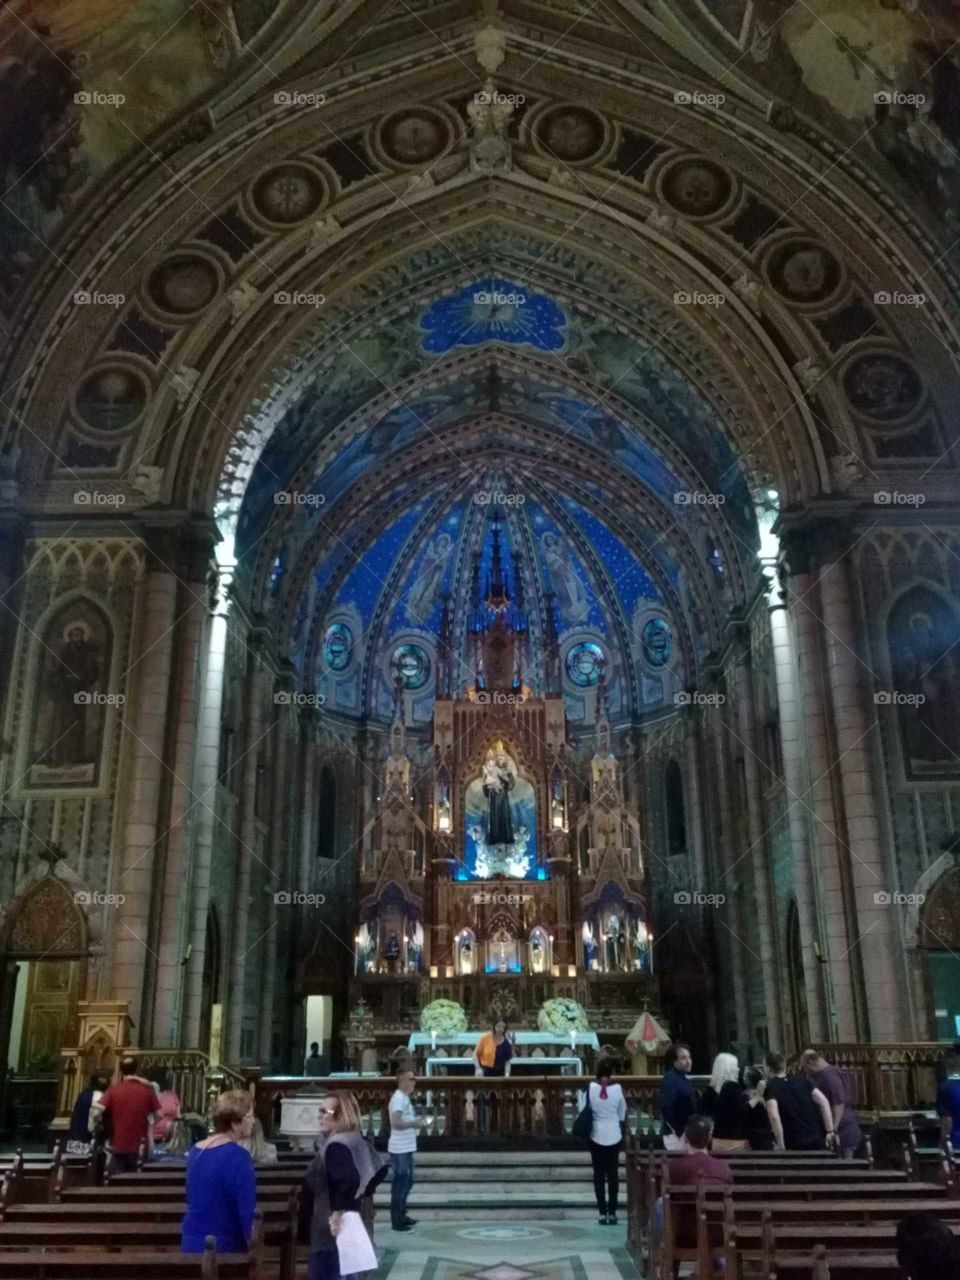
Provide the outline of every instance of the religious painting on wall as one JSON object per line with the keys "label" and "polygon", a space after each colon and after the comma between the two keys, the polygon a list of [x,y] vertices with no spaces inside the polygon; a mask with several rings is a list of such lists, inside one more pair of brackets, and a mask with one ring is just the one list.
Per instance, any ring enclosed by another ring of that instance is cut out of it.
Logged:
{"label": "religious painting on wall", "polygon": [[516,764],[499,742],[488,751],[481,774],[468,785],[466,792],[466,824],[465,865],[468,878],[533,878],[537,872],[536,845],[536,802],[533,785],[518,774]]}
{"label": "religious painting on wall", "polygon": [[960,778],[960,619],[947,601],[926,587],[915,587],[901,596],[888,617],[888,637],[892,688],[875,694],[878,706],[894,704],[906,776],[908,782]]}
{"label": "religious painting on wall", "polygon": [[57,788],[98,786],[106,712],[117,700],[109,691],[112,642],[110,626],[98,607],[80,598],[59,609],[46,626],[37,657],[27,777],[28,786]]}

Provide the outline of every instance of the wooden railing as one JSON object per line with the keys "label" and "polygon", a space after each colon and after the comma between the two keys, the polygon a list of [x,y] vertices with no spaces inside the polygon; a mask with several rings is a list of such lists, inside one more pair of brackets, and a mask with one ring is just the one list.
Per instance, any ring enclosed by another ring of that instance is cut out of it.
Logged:
{"label": "wooden railing", "polygon": [[814,1045],[827,1059],[850,1073],[857,1110],[894,1111],[930,1109],[935,1103],[939,1073],[947,1046],[937,1042],[914,1042],[891,1044],[869,1044],[847,1043]]}
{"label": "wooden railing", "polygon": [[[569,1136],[583,1099],[581,1095],[592,1077],[554,1076],[491,1078],[430,1076],[418,1078],[414,1101],[432,1123],[425,1135],[453,1139],[489,1134],[504,1138],[558,1138]],[[282,1098],[318,1096],[334,1090],[350,1090],[358,1100],[366,1135],[375,1138],[389,1131],[388,1102],[397,1085],[393,1076],[308,1079],[293,1077],[265,1077],[257,1084],[257,1113],[269,1135],[278,1133]],[[660,1076],[618,1076],[628,1103],[628,1128],[632,1134],[644,1132],[658,1124]],[[692,1077],[696,1088],[703,1089],[708,1082],[706,1077]]]}

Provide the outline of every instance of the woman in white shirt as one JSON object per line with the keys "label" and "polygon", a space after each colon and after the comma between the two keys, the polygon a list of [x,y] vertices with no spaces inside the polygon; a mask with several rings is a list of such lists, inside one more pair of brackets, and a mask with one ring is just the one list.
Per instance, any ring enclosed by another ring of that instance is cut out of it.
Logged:
{"label": "woman in white shirt", "polygon": [[594,1185],[600,1225],[616,1225],[619,1182],[619,1158],[626,1117],[626,1103],[622,1087],[611,1082],[615,1064],[607,1058],[598,1063],[596,1081],[589,1083],[588,1100],[591,1109],[592,1123],[590,1145]]}

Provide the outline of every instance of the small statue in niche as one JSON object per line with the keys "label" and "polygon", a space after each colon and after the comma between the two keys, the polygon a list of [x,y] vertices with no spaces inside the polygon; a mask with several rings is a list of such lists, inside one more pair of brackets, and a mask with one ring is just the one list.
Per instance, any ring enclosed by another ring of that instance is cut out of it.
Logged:
{"label": "small statue in niche", "polygon": [[384,947],[384,957],[387,962],[387,972],[394,975],[397,971],[397,964],[400,954],[400,943],[397,934],[393,930],[387,940]]}
{"label": "small statue in niche", "polygon": [[509,795],[515,783],[515,779],[510,760],[501,750],[495,755],[491,753],[483,766],[483,792],[488,801],[488,827],[486,841],[488,847],[514,844],[514,835]]}

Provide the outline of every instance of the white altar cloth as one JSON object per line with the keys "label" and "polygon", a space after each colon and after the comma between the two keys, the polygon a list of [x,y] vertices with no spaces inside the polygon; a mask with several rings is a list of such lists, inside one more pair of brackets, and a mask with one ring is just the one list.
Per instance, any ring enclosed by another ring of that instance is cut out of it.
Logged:
{"label": "white altar cloth", "polygon": [[[563,1056],[536,1058],[518,1055],[513,1060],[514,1065],[518,1062],[539,1064],[544,1063],[559,1064],[562,1068],[562,1074],[583,1075],[582,1059],[574,1056]],[[473,1064],[472,1056],[451,1056],[447,1057],[429,1056],[426,1061],[426,1076],[441,1076],[440,1068],[449,1064]],[[517,1073],[515,1079],[522,1079],[525,1073]],[[575,1068],[571,1071],[563,1070],[570,1067]]]}
{"label": "white altar cloth", "polygon": [[[577,1031],[572,1033],[575,1039],[571,1042],[571,1033],[561,1033],[521,1030],[511,1034],[516,1048],[527,1046],[587,1047],[599,1051],[599,1042],[595,1031]],[[486,1031],[470,1031],[451,1034],[437,1033],[434,1041],[432,1032],[425,1031],[415,1031],[410,1034],[407,1047],[412,1051],[421,1046],[447,1045],[475,1047],[480,1037]]]}

